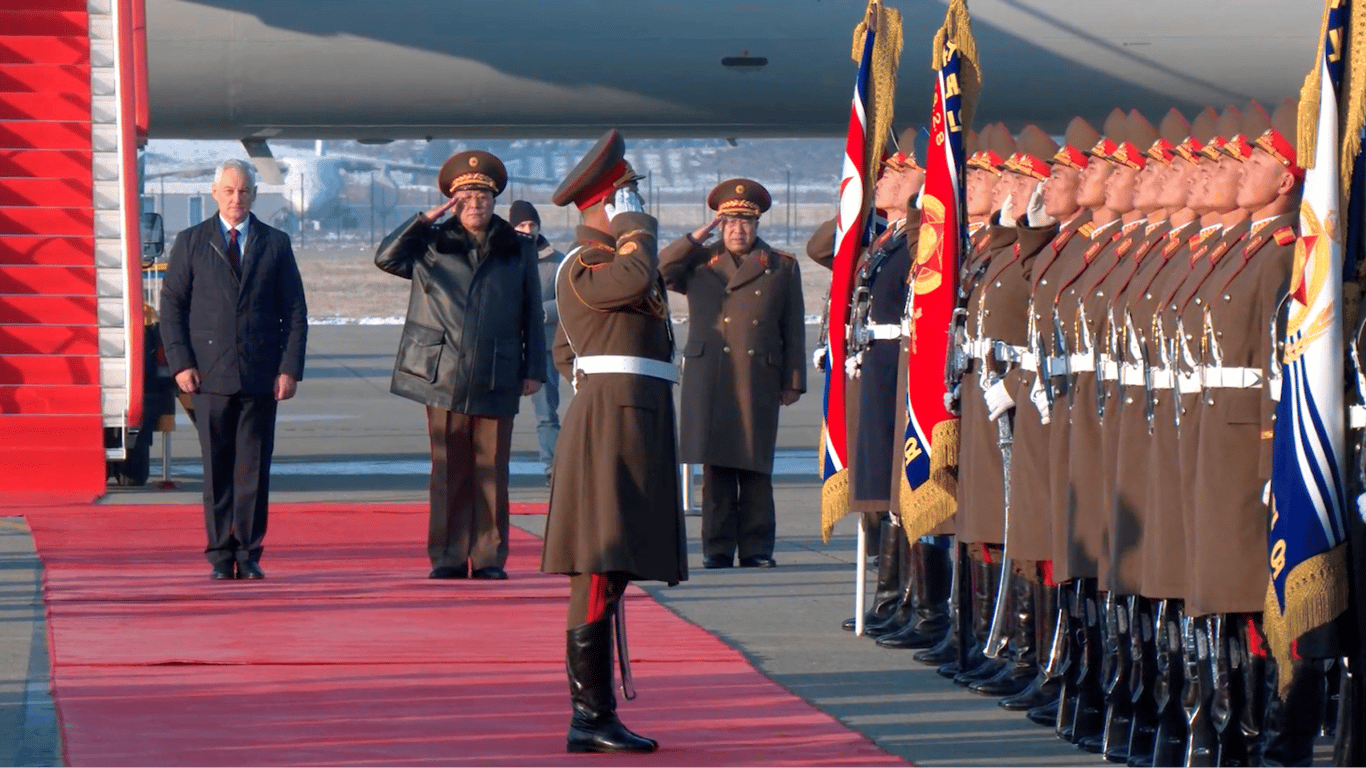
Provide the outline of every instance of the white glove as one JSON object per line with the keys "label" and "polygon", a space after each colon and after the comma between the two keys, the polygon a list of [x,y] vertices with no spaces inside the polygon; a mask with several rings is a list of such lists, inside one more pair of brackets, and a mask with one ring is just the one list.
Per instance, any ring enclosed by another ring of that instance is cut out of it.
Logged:
{"label": "white glove", "polygon": [[984,391],[983,396],[989,411],[989,420],[994,421],[1015,406],[1014,400],[1009,393],[1003,380],[998,380]]}
{"label": "white glove", "polygon": [[957,402],[957,398],[953,392],[945,392],[943,396],[943,402],[945,410],[950,413],[958,413]]}
{"label": "white glove", "polygon": [[849,357],[845,359],[845,368],[846,378],[851,379],[858,378],[860,374],[861,358],[862,354],[861,352]]}
{"label": "white glove", "polygon": [[1364,519],[1366,519],[1366,492],[1357,497],[1357,502],[1358,514]]}
{"label": "white glove", "polygon": [[1038,228],[1056,223],[1057,219],[1047,214],[1044,208],[1043,199],[1043,182],[1038,182],[1029,200],[1025,214],[1026,222],[1029,227]]}
{"label": "white glove", "polygon": [[1009,226],[1013,224],[1014,220],[1011,213],[1013,202],[1013,193],[1009,193],[1004,200],[1001,208],[996,217],[996,224],[1003,226]]}
{"label": "white glove", "polygon": [[1050,424],[1051,418],[1047,397],[1042,387],[1037,384],[1030,391],[1030,399],[1040,414],[1040,422],[1045,425]]}
{"label": "white glove", "polygon": [[827,359],[827,347],[823,346],[816,349],[813,355],[812,361],[815,368],[824,372]]}
{"label": "white glove", "polygon": [[1269,479],[1264,485],[1262,493],[1262,500],[1264,505],[1270,507],[1272,499],[1271,486],[1271,482]]}
{"label": "white glove", "polygon": [[616,189],[611,198],[604,206],[604,210],[610,221],[615,218],[618,214],[627,212],[644,213],[643,201],[636,189],[629,184]]}

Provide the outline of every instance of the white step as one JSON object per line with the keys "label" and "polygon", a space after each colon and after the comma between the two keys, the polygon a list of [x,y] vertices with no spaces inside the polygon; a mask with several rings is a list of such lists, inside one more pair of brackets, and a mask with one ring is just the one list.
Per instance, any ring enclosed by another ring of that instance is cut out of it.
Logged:
{"label": "white step", "polygon": [[122,203],[121,185],[118,181],[110,180],[104,180],[94,182],[93,202],[95,210],[118,210]]}
{"label": "white step", "polygon": [[87,0],[87,13],[94,14],[107,15],[112,13],[112,0]]}
{"label": "white step", "polygon": [[117,387],[123,387],[126,382],[126,361],[121,358],[101,358],[100,363],[100,372],[102,385],[106,388]]}
{"label": "white step", "polygon": [[123,229],[123,214],[117,210],[95,210],[94,215],[94,233],[97,238],[121,238]]}
{"label": "white step", "polygon": [[97,267],[121,269],[123,257],[121,239],[117,237],[102,237],[96,239],[95,250],[95,262]]}
{"label": "white step", "polygon": [[117,328],[122,333],[125,321],[123,297],[119,297],[106,297],[97,299],[97,325],[101,328]]}
{"label": "white step", "polygon": [[91,130],[92,150],[96,153],[106,153],[117,156],[119,136],[119,131],[116,123],[92,123]]}
{"label": "white step", "polygon": [[93,68],[111,68],[115,65],[114,56],[114,43],[112,39],[104,39],[100,40],[91,40],[90,49],[90,66]]}
{"label": "white step", "polygon": [[[122,329],[118,329],[116,334],[111,329],[100,329],[98,340],[99,344],[99,352],[101,357],[123,357],[126,353],[126,345]],[[111,331],[107,336],[105,330]]]}
{"label": "white step", "polygon": [[122,298],[126,292],[122,270],[117,268],[96,267],[96,297]]}
{"label": "white step", "polygon": [[111,94],[109,95],[92,96],[91,115],[92,124],[116,123],[118,104],[116,97]]}

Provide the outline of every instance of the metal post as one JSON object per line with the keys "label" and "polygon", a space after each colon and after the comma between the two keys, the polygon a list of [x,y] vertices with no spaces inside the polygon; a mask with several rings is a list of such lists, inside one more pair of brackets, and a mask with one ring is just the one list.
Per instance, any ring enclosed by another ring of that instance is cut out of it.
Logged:
{"label": "metal post", "polygon": [[701,512],[700,503],[694,504],[693,477],[693,465],[685,463],[680,465],[682,475],[681,479],[682,505],[685,516],[700,516]]}
{"label": "metal post", "polygon": [[855,558],[856,566],[855,624],[855,635],[860,636],[864,633],[866,590],[866,568],[864,554],[866,550],[867,532],[867,514],[858,513],[857,549]]}
{"label": "metal post", "polygon": [[370,171],[370,204],[369,208],[370,242],[372,248],[375,243],[375,182],[374,171]]}
{"label": "metal post", "polygon": [[792,193],[791,172],[789,168],[786,172],[786,195],[787,209],[786,216],[787,220],[786,233],[786,243],[791,244],[792,240]]}

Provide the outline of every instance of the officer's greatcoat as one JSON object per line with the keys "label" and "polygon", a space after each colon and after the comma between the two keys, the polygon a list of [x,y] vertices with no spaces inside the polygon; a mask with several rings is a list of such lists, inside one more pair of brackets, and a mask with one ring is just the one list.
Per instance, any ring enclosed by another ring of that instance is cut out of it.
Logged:
{"label": "officer's greatcoat", "polygon": [[660,273],[670,289],[687,296],[689,310],[688,340],[683,352],[680,458],[683,462],[748,470],[768,474],[772,472],[779,414],[779,394],[784,390],[806,391],[806,365],[804,310],[799,266],[793,257],[758,240],[738,265],[721,243],[703,246],[684,236],[660,253]]}
{"label": "officer's greatcoat", "polygon": [[[555,456],[542,566],[544,573],[628,573],[631,578],[675,583],[686,579],[686,542],[678,482],[672,385],[663,379],[638,374],[612,372],[579,375],[576,393],[565,414]],[[614,235],[581,225],[576,233],[581,248],[564,265],[556,282],[561,324],[553,351],[556,368],[572,381],[574,356],[619,355],[671,361],[673,344],[663,285],[656,268],[656,221],[643,213],[620,213],[612,222]]]}

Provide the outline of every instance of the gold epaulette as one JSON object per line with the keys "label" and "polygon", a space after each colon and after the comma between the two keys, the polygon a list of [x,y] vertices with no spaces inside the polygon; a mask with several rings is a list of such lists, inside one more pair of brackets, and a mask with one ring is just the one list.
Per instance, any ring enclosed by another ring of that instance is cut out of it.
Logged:
{"label": "gold epaulette", "polygon": [[1096,228],[1095,222],[1088,221],[1080,226],[1076,231],[1085,238],[1091,238]]}
{"label": "gold epaulette", "polygon": [[1288,224],[1273,232],[1273,237],[1278,244],[1282,246],[1286,246],[1292,244],[1297,238],[1294,228]]}

